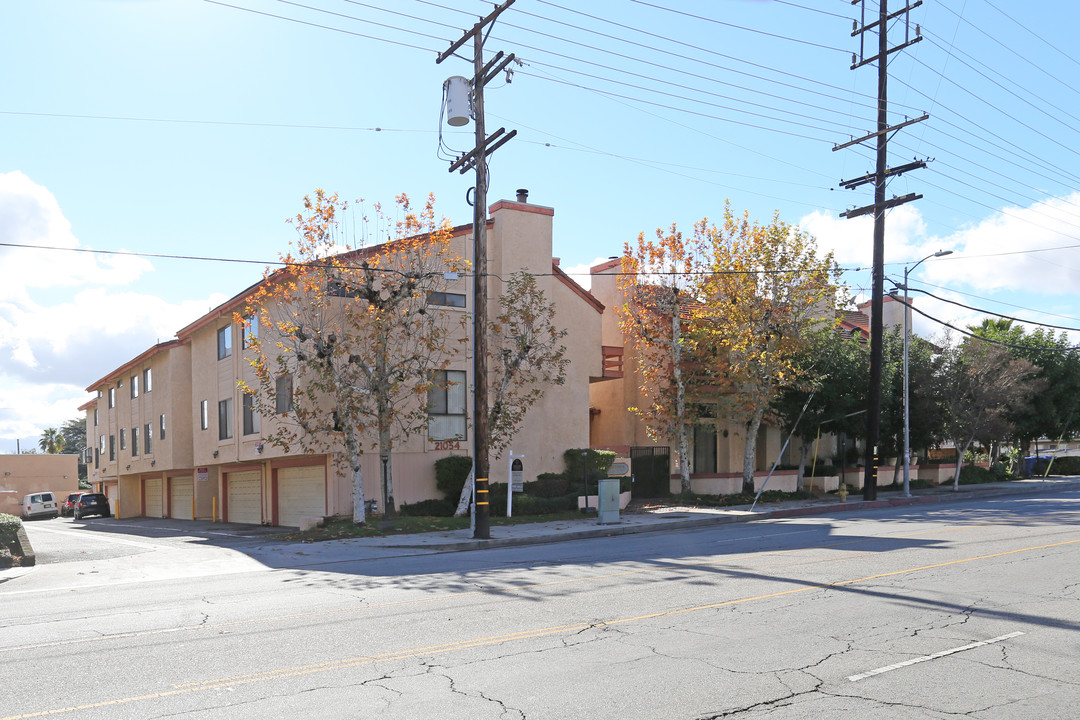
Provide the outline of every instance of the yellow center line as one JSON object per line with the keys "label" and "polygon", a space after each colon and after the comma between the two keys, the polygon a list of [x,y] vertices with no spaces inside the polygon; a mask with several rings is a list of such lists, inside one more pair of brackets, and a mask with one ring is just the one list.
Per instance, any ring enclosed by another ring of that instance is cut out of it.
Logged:
{"label": "yellow center line", "polygon": [[610,626],[713,609],[834,587],[841,587],[863,582],[967,563],[1080,543],[1079,538],[1070,540],[960,559],[871,575],[859,578],[811,585],[765,594],[714,603],[592,623],[581,623],[540,628],[501,635],[478,638],[375,655],[363,656],[213,680],[177,685],[171,690],[74,706],[34,712],[4,717],[0,720],[20,720],[81,711],[216,689],[332,671],[372,664],[384,660],[399,660],[439,654],[514,641],[579,631],[592,627]]}

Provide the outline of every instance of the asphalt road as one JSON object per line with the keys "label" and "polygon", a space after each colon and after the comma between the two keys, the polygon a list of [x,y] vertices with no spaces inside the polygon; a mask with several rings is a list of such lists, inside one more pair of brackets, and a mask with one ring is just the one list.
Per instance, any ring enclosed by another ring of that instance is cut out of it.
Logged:
{"label": "asphalt road", "polygon": [[29,573],[0,572],[0,718],[439,718],[860,718],[1054,718],[1080,715],[1080,602],[1080,493],[1065,493],[865,512],[481,551],[356,558],[350,552],[316,564],[304,561],[304,547],[284,548],[267,539],[224,534],[211,540],[99,522],[50,521],[28,524],[41,565]]}

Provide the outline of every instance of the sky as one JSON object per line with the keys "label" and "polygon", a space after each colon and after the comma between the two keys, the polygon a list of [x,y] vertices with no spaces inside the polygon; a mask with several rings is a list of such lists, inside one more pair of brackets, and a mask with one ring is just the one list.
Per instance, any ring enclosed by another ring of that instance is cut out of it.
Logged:
{"label": "sky", "polygon": [[[435,195],[437,210],[457,226],[472,221],[466,197],[474,178],[447,171],[454,156],[473,147],[472,128],[439,127],[444,79],[472,73],[464,54],[436,63],[437,56],[495,6],[480,0],[5,0],[0,15],[0,454],[35,446],[43,429],[77,417],[89,385],[253,283],[295,236],[287,221],[316,188],[390,207],[396,194]],[[499,17],[485,42],[486,55],[514,53],[513,73],[492,80],[485,92],[487,130],[516,129],[518,135],[491,156],[489,202],[529,189],[529,202],[554,207],[554,255],[587,287],[587,268],[659,228],[721,218],[725,204],[767,223],[773,214],[814,234],[822,251],[833,251],[853,295],[866,298],[871,284],[872,219],[841,219],[840,212],[872,203],[872,185],[846,191],[839,182],[874,171],[873,147],[833,148],[875,130],[876,65],[850,69],[855,59],[876,54],[877,35],[851,36],[865,9],[846,0],[518,0]],[[995,313],[1065,328],[1080,327],[1077,291],[1080,270],[1080,92],[1072,81],[1080,69],[1073,42],[1080,6],[1075,2],[1012,3],[1005,0],[929,0],[889,26],[890,45],[923,39],[889,56],[889,123],[929,116],[890,135],[890,166],[927,159],[928,167],[892,178],[887,194],[924,196],[890,211],[886,221],[885,289],[903,281],[904,269],[940,249],[954,254],[924,261],[911,274],[916,306],[915,332],[935,338],[947,322],[963,328]],[[866,19],[876,19],[879,0],[866,0]]]}

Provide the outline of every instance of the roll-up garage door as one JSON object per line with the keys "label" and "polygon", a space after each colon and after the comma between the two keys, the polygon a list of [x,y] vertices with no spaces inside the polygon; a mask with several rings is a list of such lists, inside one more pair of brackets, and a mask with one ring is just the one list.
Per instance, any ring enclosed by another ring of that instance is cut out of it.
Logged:
{"label": "roll-up garage door", "polygon": [[325,515],[325,472],[322,466],[283,468],[278,471],[278,525],[299,527],[300,518],[308,516],[321,517]]}
{"label": "roll-up garage door", "polygon": [[111,514],[115,517],[117,514],[117,483],[105,483],[103,486],[103,492],[106,496],[108,500]]}
{"label": "roll-up garage door", "polygon": [[163,517],[162,488],[162,482],[159,477],[158,479],[146,479],[143,481],[144,485],[144,498],[145,516],[150,517]]}
{"label": "roll-up garage door", "polygon": [[262,520],[262,509],[261,473],[257,470],[253,471],[227,473],[227,488],[228,514],[227,521],[238,523],[260,524]]}
{"label": "roll-up garage door", "polygon": [[194,484],[193,477],[175,477],[169,478],[170,496],[170,517],[177,519],[192,519],[192,504]]}

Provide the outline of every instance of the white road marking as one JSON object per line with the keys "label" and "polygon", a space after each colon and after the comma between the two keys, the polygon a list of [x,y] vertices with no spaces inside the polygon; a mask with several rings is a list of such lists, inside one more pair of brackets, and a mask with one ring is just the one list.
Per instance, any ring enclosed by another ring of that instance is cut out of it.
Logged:
{"label": "white road marking", "polygon": [[84,540],[96,540],[107,543],[111,543],[152,549],[156,549],[162,546],[132,540],[113,537],[93,532],[90,533],[77,531],[59,530],[52,528],[38,527],[34,527],[33,532],[40,532],[77,537]]}
{"label": "white road marking", "polygon": [[990,639],[973,643],[963,646],[942,651],[933,654],[912,659],[891,665],[878,668],[861,674],[850,676],[846,679],[853,682],[894,670],[957,653],[1024,635],[1025,633],[1018,631]]}

